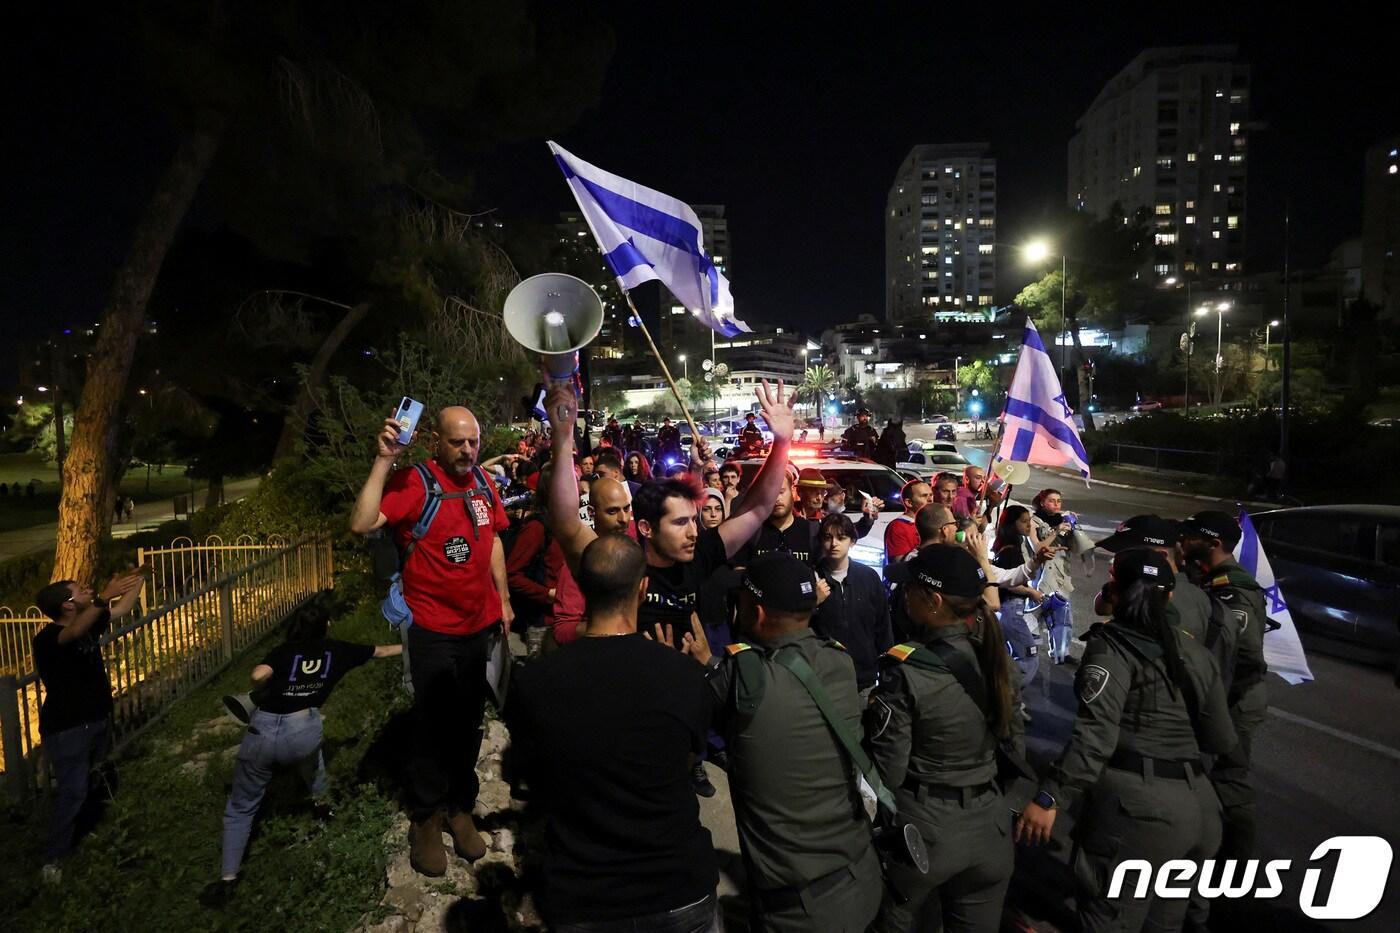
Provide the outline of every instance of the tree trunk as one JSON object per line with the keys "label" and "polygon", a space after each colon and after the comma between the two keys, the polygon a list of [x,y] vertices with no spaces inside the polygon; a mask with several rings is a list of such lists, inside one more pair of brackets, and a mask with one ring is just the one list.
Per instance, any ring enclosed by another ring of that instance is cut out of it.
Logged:
{"label": "tree trunk", "polygon": [[205,502],[203,507],[205,510],[212,509],[224,503],[224,480],[222,474],[215,474],[208,477]]}
{"label": "tree trunk", "polygon": [[145,310],[168,250],[218,147],[227,118],[219,113],[185,135],[135,230],[130,251],[117,273],[101,323],[100,334],[75,415],[75,426],[65,466],[65,476],[59,514],[53,580],[72,579],[87,582],[94,579],[100,542],[109,534],[113,511],[107,507],[107,492],[114,487],[120,411],[136,347],[144,325]]}
{"label": "tree trunk", "polygon": [[1077,316],[1073,316],[1069,321],[1073,350],[1073,364],[1076,376],[1079,394],[1079,409],[1083,422],[1085,433],[1096,431],[1093,413],[1089,410],[1092,399],[1088,374],[1083,367],[1087,360],[1081,341]]}
{"label": "tree trunk", "polygon": [[321,387],[331,359],[350,333],[367,314],[370,306],[366,301],[346,309],[344,315],[323,341],[306,374],[294,405],[288,413],[280,434],[273,458],[274,465],[291,458],[296,454],[297,444],[303,437],[315,404],[315,394]]}

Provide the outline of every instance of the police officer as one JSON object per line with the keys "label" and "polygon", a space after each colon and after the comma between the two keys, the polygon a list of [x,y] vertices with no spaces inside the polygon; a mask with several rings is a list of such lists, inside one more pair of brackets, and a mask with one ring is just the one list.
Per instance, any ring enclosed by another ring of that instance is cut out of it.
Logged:
{"label": "police officer", "polygon": [[669,417],[663,419],[662,426],[658,429],[657,436],[658,451],[657,461],[663,460],[669,457],[678,458],[681,452],[681,442],[679,429],[673,425]]}
{"label": "police officer", "polygon": [[1186,910],[1186,900],[1135,896],[1130,887],[1110,901],[1108,891],[1114,867],[1126,859],[1142,859],[1156,867],[1171,859],[1204,859],[1214,853],[1220,838],[1219,801],[1200,761],[1202,752],[1226,754],[1237,745],[1220,677],[1207,651],[1171,626],[1166,611],[1177,579],[1168,560],[1154,550],[1139,548],[1118,552],[1111,567],[1113,619],[1091,627],[1075,684],[1078,706],[1070,741],[1017,821],[1016,840],[1038,843],[1048,840],[1059,808],[1083,790],[1088,792],[1077,815],[1073,866],[1080,889],[1077,900],[1083,931],[1137,931],[1149,922],[1152,929],[1179,929]]}
{"label": "police officer", "polygon": [[[1004,639],[995,617],[983,610],[982,595],[989,582],[975,558],[961,548],[934,546],[922,549],[906,566],[912,571],[905,586],[907,611],[920,641],[893,647],[881,660],[881,676],[866,717],[870,751],[887,785],[894,789],[899,815],[912,821],[926,840],[930,864],[926,875],[899,861],[888,865],[891,885],[907,902],[887,895],[874,930],[905,932],[931,894],[936,894],[944,930],[997,931],[1014,861],[1010,814],[995,781],[997,740],[1010,738],[1013,725],[1019,726]],[[965,671],[961,681],[953,665]]]}
{"label": "police officer", "polygon": [[738,626],[745,641],[728,647],[724,657],[713,657],[698,623],[684,640],[684,650],[706,665],[717,708],[716,727],[725,738],[736,821],[757,920],[753,929],[818,933],[863,933],[874,920],[884,889],[870,825],[858,792],[854,767],[805,682],[804,676],[820,691],[850,741],[859,735],[861,717],[854,664],[839,643],[821,638],[808,625],[818,597],[814,570],[787,553],[772,553],[752,560],[739,587]]}
{"label": "police officer", "polygon": [[856,455],[874,460],[879,439],[876,429],[869,423],[871,412],[866,408],[862,408],[857,411],[857,423],[846,429],[842,436],[842,446]]}
{"label": "police officer", "polygon": [[[1266,664],[1262,650],[1267,617],[1261,588],[1253,576],[1235,561],[1232,553],[1242,534],[1235,517],[1220,511],[1202,511],[1188,518],[1183,524],[1182,546],[1186,560],[1200,572],[1203,588],[1222,609],[1236,639],[1231,666],[1221,669],[1226,682],[1230,713],[1240,745],[1236,754],[1216,763],[1210,775],[1224,807],[1224,829],[1219,858],[1247,859],[1253,855],[1256,823],[1255,796],[1249,777],[1252,736],[1267,714]],[[1203,923],[1207,910],[1206,901],[1193,897],[1190,914],[1193,924]]]}
{"label": "police officer", "polygon": [[[1136,547],[1145,547],[1157,551],[1170,563],[1177,578],[1172,597],[1167,606],[1167,616],[1171,624],[1206,647],[1213,648],[1214,642],[1211,631],[1211,601],[1205,592],[1185,578],[1181,571],[1183,560],[1178,547],[1183,525],[1156,515],[1147,514],[1132,517],[1119,524],[1114,534],[1098,542],[1096,546],[1114,553]],[[1112,584],[1105,586],[1095,599],[1095,611],[1102,616],[1112,616]],[[1234,642],[1233,632],[1226,634],[1231,646]]]}
{"label": "police officer", "polygon": [[623,431],[615,417],[609,417],[602,433],[602,440],[611,446],[619,450],[623,450]]}
{"label": "police officer", "polygon": [[763,448],[764,442],[762,433],[756,424],[756,416],[754,412],[748,412],[746,416],[746,425],[739,433],[738,437],[739,451],[740,458],[748,458],[760,456]]}

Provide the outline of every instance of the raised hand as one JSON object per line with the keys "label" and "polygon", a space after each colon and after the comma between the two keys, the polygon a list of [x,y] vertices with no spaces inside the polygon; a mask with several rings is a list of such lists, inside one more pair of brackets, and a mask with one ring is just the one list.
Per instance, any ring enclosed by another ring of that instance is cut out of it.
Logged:
{"label": "raised hand", "polygon": [[554,439],[563,436],[572,438],[578,414],[578,399],[571,382],[551,382],[547,391],[544,406]]}
{"label": "raised hand", "polygon": [[[397,419],[391,417],[384,421],[382,430],[377,437],[377,457],[389,460],[395,459],[409,446],[398,443],[398,437],[402,428]],[[410,444],[417,438],[416,430],[410,439]]]}
{"label": "raised hand", "polygon": [[775,442],[791,442],[795,432],[795,419],[793,409],[793,400],[785,397],[785,383],[779,379],[775,390],[765,379],[755,390],[764,418],[773,434]]}
{"label": "raised hand", "polygon": [[684,634],[682,642],[682,652],[690,656],[703,665],[707,665],[712,657],[712,651],[705,632],[697,613],[691,612],[691,631]]}
{"label": "raised hand", "polygon": [[643,637],[649,640],[657,641],[669,647],[674,646],[672,625],[668,624],[657,623],[653,627],[655,634],[655,638],[651,632],[643,632]]}
{"label": "raised hand", "polygon": [[880,498],[871,496],[865,499],[861,510],[866,514],[876,518],[880,512],[884,507],[884,501]]}

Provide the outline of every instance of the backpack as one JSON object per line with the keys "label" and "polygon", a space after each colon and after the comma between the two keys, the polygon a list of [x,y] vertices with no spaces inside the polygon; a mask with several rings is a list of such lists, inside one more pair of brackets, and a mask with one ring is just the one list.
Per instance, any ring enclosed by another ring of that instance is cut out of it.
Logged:
{"label": "backpack", "polygon": [[393,628],[412,624],[412,614],[403,595],[402,572],[418,543],[428,532],[440,509],[444,500],[457,499],[487,498],[493,505],[496,500],[494,486],[479,465],[472,468],[478,486],[468,491],[453,493],[444,493],[436,477],[426,464],[420,463],[413,467],[423,485],[425,494],[421,513],[411,532],[409,542],[400,550],[392,530],[386,527],[380,530],[380,536],[372,547],[372,557],[377,578],[387,570],[388,591],[381,605],[381,612]]}

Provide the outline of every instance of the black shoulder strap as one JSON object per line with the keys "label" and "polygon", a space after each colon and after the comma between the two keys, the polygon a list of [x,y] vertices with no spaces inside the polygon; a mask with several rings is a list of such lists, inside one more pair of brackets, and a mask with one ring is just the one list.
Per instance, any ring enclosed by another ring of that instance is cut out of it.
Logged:
{"label": "black shoulder strap", "polygon": [[946,641],[940,639],[932,642],[926,646],[940,658],[949,672],[955,677],[977,706],[984,719],[989,719],[988,702],[983,678],[971,660]]}

